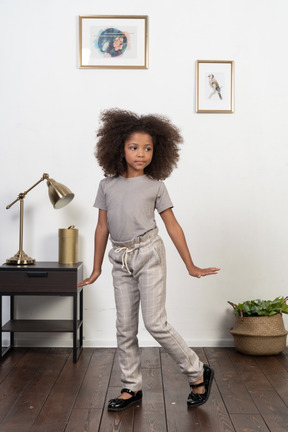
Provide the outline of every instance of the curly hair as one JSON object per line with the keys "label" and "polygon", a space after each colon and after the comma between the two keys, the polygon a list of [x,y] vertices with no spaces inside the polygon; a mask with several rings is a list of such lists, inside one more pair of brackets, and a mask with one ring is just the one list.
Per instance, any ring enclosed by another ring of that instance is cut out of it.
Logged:
{"label": "curly hair", "polygon": [[145,174],[154,179],[159,180],[163,180],[168,177],[176,166],[179,159],[179,144],[183,142],[183,139],[178,128],[171,123],[169,119],[163,116],[149,114],[140,116],[130,111],[113,108],[102,112],[100,116],[102,123],[97,134],[98,140],[96,146],[95,156],[103,170],[106,177],[111,176],[118,176],[124,173],[127,167],[124,155],[124,149],[125,141],[135,132],[141,132],[149,134],[152,138],[153,144],[153,157],[151,162],[145,169]]}

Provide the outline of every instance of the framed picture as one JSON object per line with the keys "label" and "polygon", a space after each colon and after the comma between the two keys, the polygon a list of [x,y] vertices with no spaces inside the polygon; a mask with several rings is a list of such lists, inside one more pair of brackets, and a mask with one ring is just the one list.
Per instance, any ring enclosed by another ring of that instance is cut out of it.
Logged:
{"label": "framed picture", "polygon": [[234,113],[234,61],[197,60],[196,81],[196,112],[201,113]]}
{"label": "framed picture", "polygon": [[144,69],[148,69],[148,16],[79,16],[79,68],[121,68]]}

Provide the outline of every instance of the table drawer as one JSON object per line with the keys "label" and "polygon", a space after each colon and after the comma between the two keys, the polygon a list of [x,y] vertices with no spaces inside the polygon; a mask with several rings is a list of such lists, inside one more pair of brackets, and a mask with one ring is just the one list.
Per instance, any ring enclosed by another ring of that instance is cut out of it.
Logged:
{"label": "table drawer", "polygon": [[56,271],[43,269],[39,270],[26,269],[19,271],[0,271],[0,293],[37,293],[77,293],[77,271]]}

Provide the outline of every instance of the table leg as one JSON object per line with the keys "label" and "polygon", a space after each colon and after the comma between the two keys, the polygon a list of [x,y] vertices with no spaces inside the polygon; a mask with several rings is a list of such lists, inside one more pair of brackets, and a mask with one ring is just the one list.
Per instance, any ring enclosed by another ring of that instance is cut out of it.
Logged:
{"label": "table leg", "polygon": [[[14,304],[14,296],[10,296],[10,320],[14,320],[15,309]],[[10,346],[13,347],[14,347],[14,332],[11,332],[10,335]]]}
{"label": "table leg", "polygon": [[73,294],[73,362],[76,363],[77,361],[77,309],[78,297],[76,293],[74,296]]}
{"label": "table leg", "polygon": [[81,322],[80,329],[80,344],[79,349],[81,350],[83,346],[83,290],[81,290],[80,293],[80,324]]}
{"label": "table leg", "polygon": [[[14,346],[14,333],[10,331],[10,343],[8,347],[3,347],[3,333],[2,329],[4,324],[3,321],[3,303],[2,299],[3,297],[4,296],[0,295],[0,323],[1,327],[0,332],[0,359],[2,359],[7,352]],[[10,296],[10,320],[14,320],[14,296]]]}
{"label": "table leg", "polygon": [[0,323],[1,327],[0,338],[0,346],[1,352],[0,350],[1,357],[2,359],[2,329],[3,325],[2,320],[2,294],[0,297]]}

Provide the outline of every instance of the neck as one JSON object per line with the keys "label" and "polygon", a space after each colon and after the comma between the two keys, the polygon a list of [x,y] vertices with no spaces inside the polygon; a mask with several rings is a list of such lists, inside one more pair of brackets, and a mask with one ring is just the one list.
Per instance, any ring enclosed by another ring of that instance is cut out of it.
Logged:
{"label": "neck", "polygon": [[145,175],[144,171],[134,172],[133,170],[132,172],[128,170],[121,174],[122,177],[127,178],[134,178],[139,177]]}

